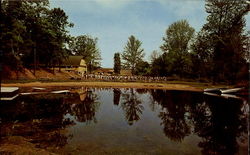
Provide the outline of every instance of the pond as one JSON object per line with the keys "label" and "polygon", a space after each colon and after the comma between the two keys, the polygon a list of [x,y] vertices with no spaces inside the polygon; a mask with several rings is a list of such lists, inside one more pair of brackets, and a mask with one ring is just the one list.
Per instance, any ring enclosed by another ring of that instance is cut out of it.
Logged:
{"label": "pond", "polygon": [[185,154],[189,155],[196,154],[214,154],[231,155],[238,154],[243,155],[248,154],[248,104],[246,100],[242,99],[205,95],[201,92],[143,89],[84,88],[70,88],[71,93],[61,94],[53,94],[49,93],[18,96],[14,101],[5,102],[1,102],[0,107],[0,128],[1,146],[5,145],[6,138],[19,136],[23,137],[37,148],[48,150],[49,152],[69,154]]}

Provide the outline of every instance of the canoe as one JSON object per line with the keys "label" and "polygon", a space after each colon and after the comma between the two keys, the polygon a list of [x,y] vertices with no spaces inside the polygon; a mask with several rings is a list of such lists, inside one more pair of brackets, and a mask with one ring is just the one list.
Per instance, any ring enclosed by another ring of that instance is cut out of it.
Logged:
{"label": "canoe", "polygon": [[35,90],[46,90],[46,88],[35,87],[31,87]]}
{"label": "canoe", "polygon": [[234,89],[230,89],[220,90],[222,94],[233,93],[235,93],[240,92],[238,91],[245,89],[243,88],[232,88]]}
{"label": "canoe", "polygon": [[244,100],[244,99],[235,95],[229,94],[221,94],[222,97],[229,98],[239,99]]}
{"label": "canoe", "polygon": [[1,94],[0,92],[1,97],[0,95],[0,100],[7,101],[14,100],[17,96],[18,98],[18,94],[19,88],[17,87],[2,87],[0,88]]}
{"label": "canoe", "polygon": [[205,91],[204,92],[214,93],[219,94],[221,94],[221,90],[226,88],[207,88],[203,90]]}
{"label": "canoe", "polygon": [[18,94],[14,95],[16,96],[8,97],[2,97],[1,96],[0,101],[11,101],[18,97],[20,95]]}
{"label": "canoe", "polygon": [[220,88],[208,88],[204,89],[204,92],[211,92],[220,90]]}
{"label": "canoe", "polygon": [[205,95],[214,96],[219,97],[221,96],[215,93],[208,92],[204,92]]}
{"label": "canoe", "polygon": [[58,91],[53,91],[50,93],[56,94],[65,93],[69,93],[71,91],[67,90],[62,90]]}

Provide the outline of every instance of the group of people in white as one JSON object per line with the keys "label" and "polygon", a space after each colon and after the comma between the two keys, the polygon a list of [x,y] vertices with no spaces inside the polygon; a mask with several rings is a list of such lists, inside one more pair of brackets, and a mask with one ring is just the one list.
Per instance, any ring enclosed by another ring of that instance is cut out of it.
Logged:
{"label": "group of people in white", "polygon": [[151,82],[156,81],[154,82],[161,81],[167,81],[167,78],[165,77],[160,77],[156,76],[158,77],[146,76],[134,76],[118,75],[102,75],[88,74],[84,74],[83,76],[82,74],[82,79],[88,79],[92,80],[91,79],[107,81],[146,81]]}

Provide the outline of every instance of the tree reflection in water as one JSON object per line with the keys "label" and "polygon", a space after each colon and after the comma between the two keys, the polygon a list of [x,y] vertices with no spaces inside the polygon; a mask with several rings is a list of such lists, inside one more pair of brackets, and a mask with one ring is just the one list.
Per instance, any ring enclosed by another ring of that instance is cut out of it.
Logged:
{"label": "tree reflection in water", "polygon": [[160,112],[159,117],[161,118],[164,132],[167,137],[174,141],[178,141],[178,142],[182,141],[184,137],[189,135],[190,133],[190,127],[187,118],[186,119],[185,115],[187,112],[187,106],[184,102],[188,99],[185,93],[181,93],[177,91],[173,93],[165,90],[156,90],[151,93],[155,101],[156,100],[162,107],[162,111]]}
{"label": "tree reflection in water", "polygon": [[44,95],[40,95],[22,96],[16,100],[5,103],[0,104],[0,116],[1,120],[0,125],[0,138],[7,138],[10,136],[22,136],[26,138],[31,142],[42,148],[51,147],[61,147],[67,144],[67,139],[71,137],[71,135],[66,135],[60,132],[68,126],[74,124],[74,122],[68,119],[65,119],[64,116],[67,113],[68,105],[62,104],[64,99],[70,97],[62,94],[48,94]]}
{"label": "tree reflection in water", "polygon": [[[198,135],[202,140],[197,144],[201,149],[202,154],[207,155],[214,154],[231,155],[239,153],[239,141],[247,140],[247,114],[242,113],[243,101],[238,99],[226,99],[221,97],[205,96],[201,93],[177,91],[157,90],[150,90],[152,102],[149,106],[155,107],[162,124],[164,134],[170,139],[177,142],[181,142],[186,137],[190,135]],[[12,136],[23,136],[31,142],[42,148],[51,147],[64,147],[72,136],[62,131],[68,127],[75,124],[71,119],[66,117],[69,114],[74,117],[80,122],[96,122],[96,113],[99,109],[100,104],[96,92],[92,89],[82,89],[72,94],[50,94],[40,95],[22,96],[13,101],[5,104],[1,102],[0,107],[0,140]],[[118,89],[113,89],[114,97],[113,99],[114,105],[120,105],[125,114],[125,118],[130,126],[139,121],[143,113],[144,108],[140,98],[143,94],[147,94],[147,90],[123,89],[122,91]],[[158,108],[160,111],[158,114]]]}
{"label": "tree reflection in water", "polygon": [[[90,90],[85,92],[86,94],[84,99],[82,99],[82,101],[77,100],[71,107],[71,115],[75,116],[76,120],[80,122],[92,123],[91,122],[93,121],[95,124],[97,121],[95,115],[98,109],[99,109],[100,104],[101,103],[97,102],[98,98],[97,94],[95,94],[92,90],[91,92]],[[72,100],[71,103],[72,105]]]}
{"label": "tree reflection in water", "polygon": [[62,147],[67,144],[68,138],[72,138],[72,135],[68,135],[61,131],[68,126],[76,123],[64,116],[68,113],[75,117],[77,121],[82,122],[89,122],[93,121],[96,122],[95,114],[98,109],[99,105],[97,101],[97,95],[92,92],[94,91],[85,91],[80,91],[80,93],[68,94],[48,94],[38,95],[22,96],[20,97],[12,103],[0,104],[0,138],[12,136],[22,136],[32,140],[29,142],[35,143],[39,147],[43,148],[50,147]]}
{"label": "tree reflection in water", "polygon": [[156,102],[151,103],[153,104],[159,104],[162,106],[162,110],[159,115],[162,121],[161,125],[163,125],[165,135],[172,140],[177,141],[181,141],[192,132],[202,138],[202,140],[198,145],[202,150],[202,154],[207,155],[213,154],[231,155],[236,154],[239,150],[239,145],[237,141],[241,138],[246,141],[247,139],[247,116],[243,114],[241,110],[243,105],[243,101],[236,99],[227,99],[220,97],[205,96],[201,94],[179,92],[159,90],[154,90],[150,92],[153,98]]}
{"label": "tree reflection in water", "polygon": [[130,91],[128,92],[123,93],[122,96],[123,101],[121,106],[125,113],[125,117],[128,122],[129,125],[133,125],[133,123],[139,120],[140,120],[140,116],[141,116],[144,109],[144,108],[141,101],[140,101],[138,96],[137,95],[134,91],[134,89],[130,89]]}
{"label": "tree reflection in water", "polygon": [[121,90],[116,88],[114,88],[113,91],[113,101],[114,105],[117,105],[118,106],[120,102]]}
{"label": "tree reflection in water", "polygon": [[[195,131],[198,136],[202,137],[203,141],[198,144],[202,149],[202,153],[205,155],[213,154],[232,155],[236,154],[239,150],[239,146],[238,142],[242,137],[242,140],[247,140],[247,117],[242,113],[241,108],[243,104],[243,101],[235,99],[225,99],[217,97],[206,96],[205,100],[205,104],[198,104],[200,112],[198,113],[195,111],[192,112],[194,125],[195,127]],[[202,121],[201,118],[206,118]]]}

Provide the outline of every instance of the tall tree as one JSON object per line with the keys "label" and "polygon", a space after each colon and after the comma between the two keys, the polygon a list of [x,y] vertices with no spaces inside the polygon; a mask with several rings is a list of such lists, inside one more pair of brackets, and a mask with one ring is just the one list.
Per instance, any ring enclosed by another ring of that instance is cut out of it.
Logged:
{"label": "tall tree", "polygon": [[62,9],[58,8],[53,8],[55,9],[50,10],[48,15],[50,26],[51,33],[50,33],[52,38],[51,38],[50,42],[51,46],[50,47],[52,51],[51,54],[52,57],[51,62],[52,64],[56,64],[60,66],[63,60],[67,58],[69,53],[67,53],[66,46],[66,44],[68,44],[70,40],[70,36],[68,35],[68,31],[65,29],[73,26],[73,24],[68,22],[68,17],[64,11]]}
{"label": "tall tree", "polygon": [[192,68],[192,76],[195,78],[201,79],[202,78],[206,78],[206,79],[211,77],[212,63],[211,43],[210,39],[205,31],[200,31],[196,36],[194,40],[195,40],[193,44],[192,42],[191,49]]}
{"label": "tall tree", "polygon": [[119,74],[120,74],[121,66],[120,53],[115,53],[114,56],[114,73]]}
{"label": "tall tree", "polygon": [[[199,40],[196,43],[198,48],[201,48],[197,52],[203,51],[211,55],[212,63],[212,67],[211,71],[213,79],[213,81],[224,81],[233,82],[237,80],[237,77],[242,67],[246,65],[246,61],[244,58],[247,52],[247,37],[244,31],[245,23],[244,15],[246,15],[250,9],[250,5],[249,0],[206,0],[206,12],[208,13],[207,22],[203,27],[202,30],[205,35],[201,35]],[[204,45],[210,45],[206,47]]]}
{"label": "tall tree", "polygon": [[195,30],[188,24],[187,20],[182,20],[175,22],[169,26],[167,30],[166,29],[166,34],[163,38],[164,44],[159,48],[163,49],[161,50],[166,53],[165,56],[167,56],[166,61],[168,58],[171,62],[167,62],[170,73],[171,74],[176,74],[182,76],[187,73],[190,72],[190,61],[189,46],[188,46],[191,39],[194,35]]}
{"label": "tall tree", "polygon": [[[28,1],[24,0],[16,1],[6,0],[1,2],[1,15],[4,22],[3,23],[1,19],[0,28],[5,33],[0,33],[1,47],[4,51],[4,55],[6,59],[5,65],[17,68],[13,63],[20,64],[21,61],[26,67],[35,66],[40,63],[45,65],[54,64],[60,62],[65,56],[65,52],[64,48],[69,38],[67,28],[72,26],[72,24],[68,22],[68,18],[64,11],[60,8],[50,9],[48,0],[36,1]],[[12,61],[8,61],[9,58]]]}
{"label": "tall tree", "polygon": [[92,38],[91,36],[85,35],[79,35],[81,36],[74,37],[73,36],[72,41],[70,44],[70,48],[72,51],[74,55],[84,56],[83,57],[83,58],[86,62],[88,69],[90,72],[96,68],[97,68],[100,66],[100,62],[101,58],[100,52],[97,46],[97,43],[98,39],[96,38]]}
{"label": "tall tree", "polygon": [[130,68],[133,76],[135,74],[135,70],[136,64],[140,62],[143,58],[145,55],[143,51],[145,50],[141,48],[142,42],[137,39],[132,35],[129,38],[127,43],[122,54],[122,57],[124,61],[123,64],[125,68]]}
{"label": "tall tree", "polygon": [[164,43],[163,44],[161,47],[161,49],[165,52],[175,52],[178,54],[187,52],[188,48],[188,44],[191,38],[193,37],[195,30],[189,25],[187,20],[182,20],[175,22],[169,26],[164,37],[163,38]]}

